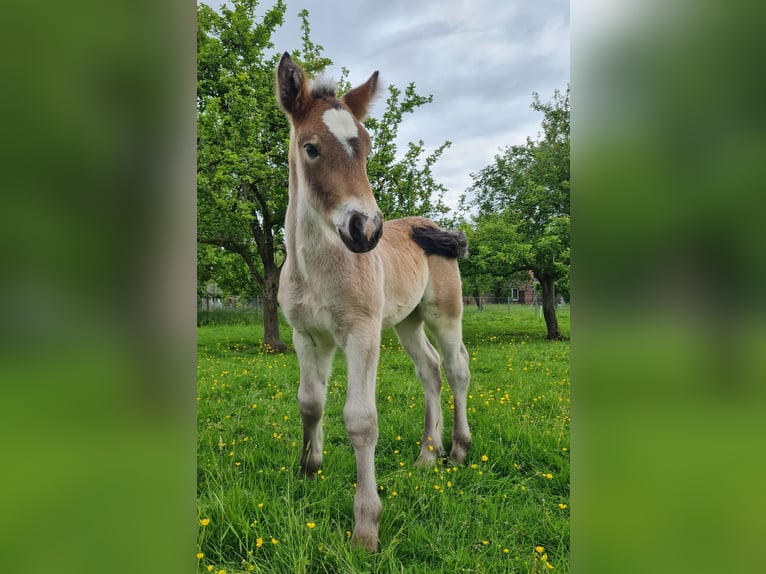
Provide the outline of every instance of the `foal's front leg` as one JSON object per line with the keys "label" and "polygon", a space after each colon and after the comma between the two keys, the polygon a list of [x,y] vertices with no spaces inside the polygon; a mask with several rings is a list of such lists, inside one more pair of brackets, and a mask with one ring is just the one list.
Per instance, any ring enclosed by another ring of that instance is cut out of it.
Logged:
{"label": "foal's front leg", "polygon": [[357,469],[357,484],[354,502],[354,513],[355,525],[351,543],[371,552],[378,551],[378,530],[382,506],[377,493],[374,459],[375,449],[378,436],[378,426],[375,394],[376,390],[376,375],[379,356],[380,336],[379,324],[349,335],[345,350],[348,366],[348,384],[347,397],[344,409],[344,420],[355,454]]}
{"label": "foal's front leg", "polygon": [[333,340],[317,334],[312,335],[294,329],[293,342],[298,356],[300,371],[300,384],[298,392],[298,400],[303,426],[303,445],[300,462],[301,474],[312,479],[321,465],[323,456],[323,443],[322,416],[326,399],[328,377],[331,371],[335,346]]}

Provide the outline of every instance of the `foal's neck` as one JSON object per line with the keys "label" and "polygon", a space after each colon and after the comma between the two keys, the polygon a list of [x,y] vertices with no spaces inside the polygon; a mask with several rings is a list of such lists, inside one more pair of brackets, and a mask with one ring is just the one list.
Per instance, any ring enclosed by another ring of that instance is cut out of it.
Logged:
{"label": "foal's neck", "polygon": [[304,203],[301,197],[301,191],[291,188],[286,216],[285,237],[287,256],[293,260],[294,264],[293,269],[299,272],[305,279],[319,274],[331,272],[332,267],[336,269],[349,257],[349,252],[342,242],[336,229],[323,220],[318,212]]}

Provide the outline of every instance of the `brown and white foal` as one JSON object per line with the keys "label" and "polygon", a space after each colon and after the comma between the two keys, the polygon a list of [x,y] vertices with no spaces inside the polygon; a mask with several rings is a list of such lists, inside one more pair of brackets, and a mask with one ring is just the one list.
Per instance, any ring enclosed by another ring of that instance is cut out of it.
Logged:
{"label": "brown and white foal", "polygon": [[361,123],[379,84],[377,71],[365,83],[337,99],[335,85],[324,81],[312,83],[286,52],[279,63],[276,80],[278,104],[290,120],[289,171],[289,196],[285,233],[287,256],[280,280],[278,300],[291,327],[300,367],[298,398],[303,427],[302,473],[311,478],[321,466],[323,449],[322,416],[335,348],[344,350],[348,368],[347,395],[343,415],[356,458],[357,486],[354,502],[355,527],[351,542],[372,552],[378,548],[378,528],[382,507],[376,489],[374,454],[378,433],[376,402],[376,381],[381,329],[393,325],[402,346],[412,359],[425,393],[425,423],[418,466],[430,466],[442,455],[441,371],[440,357],[423,332],[425,323],[440,349],[446,377],[454,395],[454,419],[450,457],[458,465],[463,462],[471,440],[465,409],[469,379],[468,356],[461,337],[462,299],[457,258],[466,255],[466,242],[463,233],[442,230],[427,219],[412,217],[384,222],[366,175],[366,160],[371,148],[371,138]]}

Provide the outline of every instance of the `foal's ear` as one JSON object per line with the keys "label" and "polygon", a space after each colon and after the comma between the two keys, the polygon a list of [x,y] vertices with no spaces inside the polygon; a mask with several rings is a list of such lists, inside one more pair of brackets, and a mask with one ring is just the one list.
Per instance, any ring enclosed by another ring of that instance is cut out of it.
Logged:
{"label": "foal's ear", "polygon": [[342,97],[342,101],[348,106],[356,118],[361,121],[366,117],[369,105],[376,94],[378,86],[378,71],[375,71],[369,79],[363,84],[351,90]]}
{"label": "foal's ear", "polygon": [[276,83],[277,101],[281,110],[287,114],[293,116],[299,114],[309,101],[310,97],[308,86],[308,80],[303,70],[293,61],[288,52],[285,52],[282,57],[278,65],[276,73]]}

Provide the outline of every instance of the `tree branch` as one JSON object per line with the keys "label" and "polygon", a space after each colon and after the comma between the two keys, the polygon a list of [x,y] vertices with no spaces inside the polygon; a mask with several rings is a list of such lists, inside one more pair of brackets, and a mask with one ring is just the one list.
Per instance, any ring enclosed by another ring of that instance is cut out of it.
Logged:
{"label": "tree branch", "polygon": [[263,288],[264,278],[260,272],[253,258],[245,246],[236,243],[230,240],[211,238],[197,238],[198,243],[217,246],[222,248],[231,253],[239,255],[243,260],[247,266],[251,274],[261,288]]}

